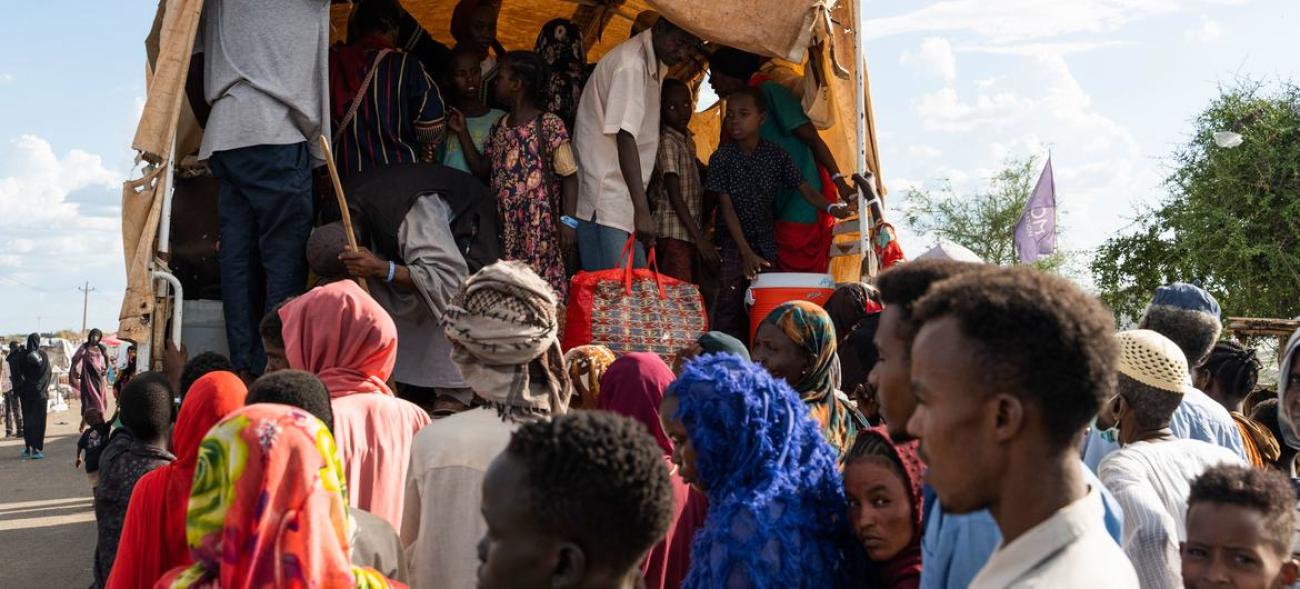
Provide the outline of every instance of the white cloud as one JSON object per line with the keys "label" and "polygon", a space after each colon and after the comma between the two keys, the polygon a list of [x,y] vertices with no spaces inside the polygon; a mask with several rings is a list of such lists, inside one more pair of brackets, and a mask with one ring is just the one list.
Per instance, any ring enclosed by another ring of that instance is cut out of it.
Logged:
{"label": "white cloud", "polygon": [[[74,271],[102,266],[111,261],[120,261],[120,223],[116,211],[116,192],[123,178],[120,174],[107,169],[99,156],[75,148],[60,159],[47,141],[37,136],[25,135],[9,142],[8,149],[0,149],[0,237],[1,266],[32,271]],[[79,204],[68,199],[75,193],[102,202],[110,212],[107,216],[91,216],[84,213]]]}
{"label": "white cloud", "polygon": [[917,67],[938,76],[949,84],[956,78],[955,59],[951,43],[944,37],[930,37],[923,40],[917,53],[905,52],[900,57],[901,65]]}
{"label": "white cloud", "polygon": [[933,187],[943,179],[951,181],[958,195],[984,189],[988,180],[1006,161],[1032,155],[1043,156],[1052,149],[1057,177],[1058,196],[1065,213],[1065,248],[1091,248],[1128,224],[1134,201],[1147,201],[1159,193],[1159,175],[1154,161],[1145,157],[1135,135],[1123,125],[1096,110],[1093,101],[1070,70],[1065,59],[1055,54],[1021,58],[1014,66],[1015,76],[989,76],[967,84],[949,85],[921,96],[912,107],[923,130],[936,135],[920,138],[927,144],[946,148],[954,155],[943,160],[956,166],[925,170],[925,166],[904,165],[899,172],[914,177],[924,173],[926,187]]}
{"label": "white cloud", "polygon": [[10,142],[10,152],[0,165],[0,229],[35,228],[59,224],[68,229],[79,228],[86,220],[80,216],[78,204],[67,201],[70,194],[83,189],[95,187],[112,190],[120,184],[122,176],[107,169],[99,156],[75,148],[61,159],[56,155],[48,141],[34,135],[24,135]]}
{"label": "white cloud", "polygon": [[1215,43],[1219,41],[1223,38],[1225,31],[1223,25],[1217,21],[1203,16],[1198,26],[1187,29],[1184,33],[1184,37],[1186,41],[1196,43]]}
{"label": "white cloud", "polygon": [[4,72],[0,72],[0,84],[5,84],[13,82],[15,80],[15,76],[13,74]]}
{"label": "white cloud", "polygon": [[941,150],[931,146],[921,145],[908,145],[905,150],[910,157],[919,158],[936,158],[940,157],[944,154]]}
{"label": "white cloud", "polygon": [[[1126,24],[1145,17],[1175,12],[1197,4],[1204,0],[944,0],[902,14],[869,19],[865,30],[868,38],[878,38],[901,34],[952,31],[970,31],[996,43],[1002,43],[1051,38],[1072,33],[1093,33],[1113,31]],[[1246,0],[1226,0],[1238,3]]]}
{"label": "white cloud", "polygon": [[985,53],[999,55],[1008,55],[1034,57],[1060,57],[1072,54],[1104,49],[1128,46],[1130,43],[1115,41],[1077,41],[1075,42],[1025,42],[1002,44],[982,44],[966,45],[959,47],[957,51]]}

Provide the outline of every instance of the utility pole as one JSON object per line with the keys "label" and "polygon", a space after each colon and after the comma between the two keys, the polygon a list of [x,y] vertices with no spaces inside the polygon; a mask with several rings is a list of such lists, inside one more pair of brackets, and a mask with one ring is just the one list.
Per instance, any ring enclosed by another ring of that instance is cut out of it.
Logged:
{"label": "utility pole", "polygon": [[82,335],[86,334],[87,326],[88,296],[91,291],[92,293],[95,289],[89,287],[89,284],[87,280],[84,287],[77,289],[83,292],[83,318],[81,330]]}

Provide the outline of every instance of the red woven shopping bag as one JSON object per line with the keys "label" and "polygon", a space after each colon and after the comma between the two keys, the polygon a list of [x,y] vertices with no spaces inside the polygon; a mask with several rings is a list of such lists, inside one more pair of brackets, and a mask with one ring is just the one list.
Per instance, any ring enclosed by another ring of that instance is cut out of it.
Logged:
{"label": "red woven shopping bag", "polygon": [[653,248],[648,255],[648,269],[632,269],[634,237],[630,237],[623,253],[625,267],[591,272],[580,272],[571,279],[562,345],[565,350],[588,344],[605,345],[618,355],[630,352],[652,352],[658,354],[670,365],[678,351],[695,342],[707,329],[707,317],[702,296],[695,285],[658,273]]}

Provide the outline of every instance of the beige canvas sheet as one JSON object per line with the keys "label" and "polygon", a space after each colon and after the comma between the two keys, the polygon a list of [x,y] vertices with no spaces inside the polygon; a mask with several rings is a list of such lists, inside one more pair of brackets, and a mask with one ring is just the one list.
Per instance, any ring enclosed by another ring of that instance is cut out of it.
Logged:
{"label": "beige canvas sheet", "polygon": [[[866,129],[868,167],[881,177],[868,98],[868,116],[859,119],[855,105],[855,84],[867,85],[864,63],[859,63],[854,25],[861,0],[531,0],[504,0],[498,24],[498,37],[507,49],[532,49],[541,26],[553,18],[571,18],[583,28],[589,48],[588,59],[594,61],[628,37],[634,18],[644,10],[655,10],[708,41],[736,47],[787,61],[783,64],[801,74],[807,46],[820,40],[824,48],[834,123],[821,133],[844,171],[858,169],[856,126]],[[161,0],[153,29],[146,42],[148,92],[146,102],[132,145],[145,161],[163,163],[170,155],[174,138],[180,158],[196,152],[202,134],[185,99],[184,84],[204,0]],[[162,196],[156,174],[127,182],[123,195],[123,229],[128,285],[121,309],[120,333],[144,336],[155,304],[147,268],[154,257]],[[449,26],[454,0],[402,0],[403,5],[437,40],[450,43]],[[716,144],[718,135],[717,110],[698,114],[694,126],[705,158]],[[340,3],[332,5],[333,38],[341,41],[350,4]],[[838,259],[835,263],[837,276],[849,276],[857,261]]]}

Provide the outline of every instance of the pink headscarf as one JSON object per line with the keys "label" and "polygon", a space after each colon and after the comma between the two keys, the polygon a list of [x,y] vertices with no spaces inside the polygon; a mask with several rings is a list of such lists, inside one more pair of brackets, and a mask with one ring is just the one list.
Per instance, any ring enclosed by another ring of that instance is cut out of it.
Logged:
{"label": "pink headscarf", "polygon": [[397,331],[394,323],[386,311],[353,281],[340,281],[316,288],[286,303],[279,312],[283,325],[286,358],[291,368],[315,374],[324,384],[333,399],[357,393],[372,393],[393,394],[385,382],[390,378],[396,361]]}

